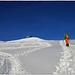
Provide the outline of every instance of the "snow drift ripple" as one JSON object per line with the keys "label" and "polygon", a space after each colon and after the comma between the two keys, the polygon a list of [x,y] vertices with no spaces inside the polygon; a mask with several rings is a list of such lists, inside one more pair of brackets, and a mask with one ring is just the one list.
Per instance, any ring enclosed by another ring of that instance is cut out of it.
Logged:
{"label": "snow drift ripple", "polygon": [[69,47],[67,47],[62,43],[64,42],[60,41],[60,45],[62,46],[63,52],[61,52],[62,56],[60,60],[59,66],[56,66],[56,72],[53,73],[55,74],[73,74],[71,75],[75,74],[75,51]]}
{"label": "snow drift ripple", "polygon": [[25,75],[26,72],[23,71],[21,67],[20,62],[19,63],[18,59],[14,58],[12,55],[2,52],[0,52],[0,74],[5,75],[5,74],[12,75],[23,75],[24,74]]}

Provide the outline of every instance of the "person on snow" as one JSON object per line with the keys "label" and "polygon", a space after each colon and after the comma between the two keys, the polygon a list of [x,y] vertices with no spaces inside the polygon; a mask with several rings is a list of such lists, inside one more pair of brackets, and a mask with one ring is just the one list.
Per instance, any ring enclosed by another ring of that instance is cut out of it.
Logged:
{"label": "person on snow", "polygon": [[64,37],[66,45],[67,46],[69,47],[69,35],[68,34],[64,34]]}

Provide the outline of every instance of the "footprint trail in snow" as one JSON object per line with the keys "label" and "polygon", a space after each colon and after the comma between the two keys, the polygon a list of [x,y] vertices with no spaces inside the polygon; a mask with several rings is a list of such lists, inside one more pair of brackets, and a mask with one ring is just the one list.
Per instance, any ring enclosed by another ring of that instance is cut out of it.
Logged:
{"label": "footprint trail in snow", "polygon": [[61,58],[58,66],[56,66],[56,72],[55,70],[54,74],[75,74],[75,53],[74,49],[71,48],[72,45],[69,46],[71,47],[66,47],[63,41],[60,41],[60,45],[62,46],[63,51],[61,52],[62,56]]}

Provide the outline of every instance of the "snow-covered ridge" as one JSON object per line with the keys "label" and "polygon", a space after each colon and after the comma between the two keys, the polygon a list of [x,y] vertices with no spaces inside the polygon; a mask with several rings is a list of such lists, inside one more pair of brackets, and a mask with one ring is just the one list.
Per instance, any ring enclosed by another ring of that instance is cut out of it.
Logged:
{"label": "snow-covered ridge", "polygon": [[38,48],[43,48],[51,46],[51,44],[50,44],[45,40],[39,38],[33,37],[29,38],[28,38],[17,40],[4,42],[2,43],[1,41],[0,46],[0,50],[5,49],[13,49],[26,48],[30,48],[32,47],[35,48],[33,47]]}
{"label": "snow-covered ridge", "polygon": [[36,37],[32,37],[28,38],[25,38],[17,40],[7,41],[8,42],[21,42],[32,41],[44,41],[46,40]]}

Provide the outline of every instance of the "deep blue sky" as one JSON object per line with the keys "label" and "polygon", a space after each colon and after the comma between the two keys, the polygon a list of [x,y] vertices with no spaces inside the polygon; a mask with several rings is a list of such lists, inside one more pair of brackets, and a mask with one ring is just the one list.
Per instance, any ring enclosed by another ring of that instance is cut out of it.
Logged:
{"label": "deep blue sky", "polygon": [[53,39],[58,40],[63,39],[64,36],[62,36],[66,33],[68,33],[70,37],[70,39],[75,39],[75,2],[0,2],[0,40],[3,41],[14,40],[23,38],[29,35],[41,38],[48,40],[55,40]]}

